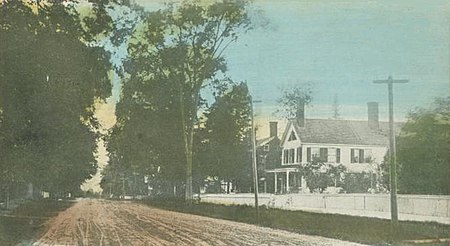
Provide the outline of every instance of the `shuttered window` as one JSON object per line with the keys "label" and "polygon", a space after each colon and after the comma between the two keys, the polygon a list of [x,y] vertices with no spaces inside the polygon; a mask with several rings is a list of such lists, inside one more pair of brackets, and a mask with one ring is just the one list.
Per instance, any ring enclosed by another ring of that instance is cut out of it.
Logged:
{"label": "shuttered window", "polygon": [[302,163],[302,147],[298,147],[297,150],[297,158],[296,162],[298,163]]}
{"label": "shuttered window", "polygon": [[286,164],[288,163],[288,151],[286,148],[283,152],[283,163]]}
{"label": "shuttered window", "polygon": [[336,151],[336,163],[340,163],[341,161],[341,155],[340,148],[337,148]]}
{"label": "shuttered window", "polygon": [[311,160],[311,149],[309,146],[307,149],[307,162],[309,162],[310,164]]}
{"label": "shuttered window", "polygon": [[328,148],[320,148],[320,152],[319,159],[320,162],[328,162]]}

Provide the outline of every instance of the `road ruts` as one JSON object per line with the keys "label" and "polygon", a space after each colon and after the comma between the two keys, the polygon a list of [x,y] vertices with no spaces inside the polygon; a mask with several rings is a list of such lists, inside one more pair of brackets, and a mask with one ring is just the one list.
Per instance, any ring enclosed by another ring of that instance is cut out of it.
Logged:
{"label": "road ruts", "polygon": [[85,199],[79,201],[72,207],[62,212],[55,218],[49,222],[48,230],[40,239],[32,244],[36,246],[51,245],[98,245],[102,246],[113,245],[123,246],[128,245],[359,245],[354,243],[321,237],[305,235],[278,230],[241,223],[199,216],[168,211],[126,201],[117,201]]}

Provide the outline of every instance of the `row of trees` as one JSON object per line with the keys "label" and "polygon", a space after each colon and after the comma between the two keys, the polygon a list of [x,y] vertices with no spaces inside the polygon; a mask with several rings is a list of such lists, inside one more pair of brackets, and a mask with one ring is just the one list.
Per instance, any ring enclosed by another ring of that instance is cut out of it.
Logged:
{"label": "row of trees", "polygon": [[96,172],[97,166],[95,158],[99,124],[94,116],[95,110],[94,105],[109,96],[111,92],[111,85],[107,74],[111,68],[108,55],[103,49],[94,45],[99,37],[106,35],[111,26],[110,18],[106,18],[105,2],[90,5],[88,14],[80,15],[76,4],[50,1],[0,1],[0,176],[0,194],[8,196],[15,187],[28,183],[52,193],[77,192],[82,182]]}
{"label": "row of trees", "polygon": [[[154,108],[147,107],[145,108],[135,107],[128,112],[127,117],[122,118],[111,131],[107,140],[110,159],[108,166],[104,169],[101,186],[106,194],[120,195],[125,194],[148,194],[147,185],[144,185],[144,178],[154,190],[154,194],[168,194],[183,195],[179,191],[185,189],[185,159],[180,131],[176,120],[179,115],[173,113],[177,109],[172,107]],[[236,186],[245,191],[251,186],[251,169],[250,114],[248,89],[245,83],[229,84],[228,89],[218,93],[213,104],[207,108],[197,120],[195,131],[193,154],[193,186],[198,194],[207,177],[213,177],[217,180],[232,182]],[[155,96],[164,95],[155,92]],[[123,105],[123,100],[118,105]]]}
{"label": "row of trees", "polygon": [[[2,1],[1,35],[0,126],[1,175],[0,184],[3,192],[14,184],[30,182],[48,191],[65,192],[78,190],[80,184],[97,170],[95,155],[100,126],[94,116],[95,110],[94,105],[110,95],[111,87],[108,75],[111,68],[108,55],[98,41],[107,38],[111,40],[111,44],[118,46],[130,35],[129,58],[123,67],[115,66],[125,82],[120,102],[117,106],[117,124],[106,139],[111,162],[105,173],[105,180],[121,180],[123,190],[125,176],[139,174],[150,174],[162,176],[165,181],[184,185],[187,199],[192,197],[192,168],[198,169],[197,176],[202,176],[220,173],[222,177],[230,179],[240,170],[237,166],[248,156],[249,99],[247,85],[232,82],[226,75],[226,63],[223,55],[226,48],[237,39],[238,32],[249,30],[249,21],[246,11],[246,3],[238,1],[225,1],[206,5],[196,2],[167,5],[167,9],[149,13],[139,8],[128,8],[142,15],[132,21],[143,20],[135,29],[136,23],[113,23],[112,17],[123,4],[132,7],[127,1],[93,1],[86,5],[80,5],[75,2],[47,1]],[[232,146],[226,155],[215,156],[218,163],[234,162],[235,171],[225,172],[220,168],[206,172],[203,168],[211,164],[205,161],[221,144],[216,141],[225,141]],[[213,91],[217,102],[209,107],[199,92],[207,86]],[[224,138],[216,128],[231,130]],[[204,111],[203,119],[199,118],[199,110]],[[193,166],[194,157],[197,164]]]}
{"label": "row of trees", "polygon": [[[246,85],[236,83],[226,76],[226,62],[223,53],[229,45],[237,39],[239,33],[249,29],[249,19],[247,15],[245,2],[235,1],[225,1],[209,4],[191,2],[169,5],[164,9],[153,12],[141,12],[142,23],[134,30],[128,47],[129,57],[125,63],[123,76],[124,84],[121,99],[116,108],[117,123],[107,140],[111,164],[105,172],[104,187],[112,187],[111,181],[117,183],[117,176],[125,170],[158,176],[164,181],[180,187],[185,191],[185,199],[190,200],[193,194],[193,179],[200,180],[206,175],[218,175],[226,179],[233,178],[242,171],[241,165],[249,163],[246,159],[248,155],[249,97]],[[200,92],[204,88],[214,91],[215,103],[209,108]]]}

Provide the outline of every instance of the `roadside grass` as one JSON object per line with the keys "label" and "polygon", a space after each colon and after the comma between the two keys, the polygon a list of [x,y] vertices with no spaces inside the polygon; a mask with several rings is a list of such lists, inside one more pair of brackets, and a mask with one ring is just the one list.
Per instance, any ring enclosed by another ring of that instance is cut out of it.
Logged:
{"label": "roadside grass", "polygon": [[0,245],[17,245],[26,242],[30,242],[37,237],[37,236],[45,231],[45,222],[58,214],[58,212],[62,211],[73,205],[73,202],[69,201],[43,200],[36,201],[29,201],[19,206],[9,213],[0,214]]}
{"label": "roadside grass", "polygon": [[[373,245],[408,245],[405,241],[411,240],[436,239],[449,238],[450,226],[432,222],[421,222],[399,221],[399,231],[393,236],[391,232],[391,225],[389,220],[383,219],[361,217],[333,214],[325,214],[297,211],[291,211],[261,207],[259,223],[256,218],[256,213],[254,207],[239,205],[221,205],[206,203],[187,204],[182,200],[167,199],[163,200],[152,200],[144,201],[145,204],[156,207],[173,211],[193,214],[259,225],[276,229],[280,229],[304,234],[315,235]],[[448,245],[448,242],[442,243],[437,243],[425,244],[428,245]]]}

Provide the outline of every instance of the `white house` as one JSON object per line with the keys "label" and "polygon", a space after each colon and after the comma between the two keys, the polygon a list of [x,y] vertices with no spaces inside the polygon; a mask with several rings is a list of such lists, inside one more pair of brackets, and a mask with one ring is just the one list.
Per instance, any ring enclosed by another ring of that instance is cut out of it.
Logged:
{"label": "white house", "polygon": [[[297,117],[289,121],[281,139],[281,146],[282,152],[281,163],[278,167],[266,170],[266,173],[273,173],[275,192],[288,192],[293,188],[298,188],[305,187],[306,183],[298,170],[299,166],[311,162],[312,158],[318,158],[325,163],[333,165],[343,164],[346,168],[348,172],[356,173],[367,172],[376,172],[388,150],[389,142],[388,138],[389,128],[388,122],[378,122],[378,103],[371,101],[368,105],[368,121],[325,119],[305,119],[304,114],[304,107],[297,112]],[[395,124],[395,130],[398,133],[402,124]]]}

